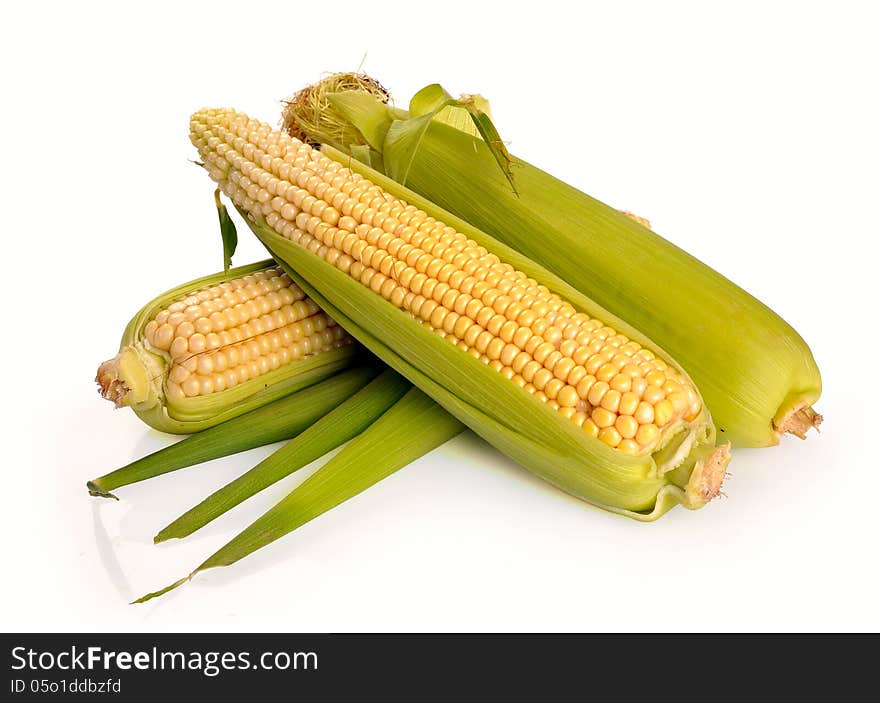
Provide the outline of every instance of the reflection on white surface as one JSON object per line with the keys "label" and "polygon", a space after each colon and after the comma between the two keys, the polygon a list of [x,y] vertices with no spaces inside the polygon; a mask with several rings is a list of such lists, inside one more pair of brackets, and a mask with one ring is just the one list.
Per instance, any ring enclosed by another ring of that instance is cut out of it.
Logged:
{"label": "reflection on white surface", "polygon": [[108,580],[114,587],[121,598],[130,598],[132,590],[118,559],[114,548],[102,519],[101,511],[97,499],[92,502],[91,510],[94,526],[95,544],[100,561]]}

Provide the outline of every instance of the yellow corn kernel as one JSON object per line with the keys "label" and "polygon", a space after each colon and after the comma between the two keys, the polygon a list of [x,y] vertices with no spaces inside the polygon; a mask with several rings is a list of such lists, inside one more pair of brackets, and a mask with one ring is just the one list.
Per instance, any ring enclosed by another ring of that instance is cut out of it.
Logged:
{"label": "yellow corn kernel", "polygon": [[618,412],[621,398],[621,394],[618,390],[609,389],[604,395],[601,401],[601,407],[615,414]]}
{"label": "yellow corn kernel", "polygon": [[601,429],[599,433],[598,438],[613,448],[616,448],[620,443],[622,439],[620,433],[613,427],[606,427]]}
{"label": "yellow corn kernel", "polygon": [[640,425],[635,437],[636,441],[643,447],[651,446],[657,439],[659,435],[659,430],[657,426],[651,423]]}
{"label": "yellow corn kernel", "polygon": [[593,422],[591,418],[585,416],[585,418],[582,424],[583,429],[591,436],[595,438],[598,437],[599,429],[597,425]]}
{"label": "yellow corn kernel", "polygon": [[639,396],[629,390],[621,395],[618,411],[619,415],[634,415],[639,405]]}
{"label": "yellow corn kernel", "polygon": [[600,407],[592,409],[591,417],[596,426],[603,429],[613,426],[617,416],[612,412]]}
{"label": "yellow corn kernel", "polygon": [[[351,338],[292,282],[280,268],[275,266],[197,290],[159,310],[143,329],[148,350],[166,353],[169,358],[168,379],[175,383],[186,397],[210,395],[266,373],[304,357],[351,343]],[[213,372],[232,368],[239,372],[218,377]],[[194,363],[192,372],[187,368]]]}
{"label": "yellow corn kernel", "polygon": [[615,427],[624,439],[631,439],[635,437],[640,426],[633,416],[626,415],[619,415],[615,421]]}
{"label": "yellow corn kernel", "polygon": [[659,427],[664,427],[670,420],[673,416],[674,410],[672,403],[667,399],[663,399],[654,406],[654,423]]}
{"label": "yellow corn kernel", "polygon": [[633,412],[634,417],[640,425],[651,424],[654,420],[654,406],[645,401],[641,401],[638,405],[634,413]]}
{"label": "yellow corn kernel", "polygon": [[638,443],[632,439],[622,439],[616,448],[620,451],[626,454],[635,454],[640,451],[640,447]]}

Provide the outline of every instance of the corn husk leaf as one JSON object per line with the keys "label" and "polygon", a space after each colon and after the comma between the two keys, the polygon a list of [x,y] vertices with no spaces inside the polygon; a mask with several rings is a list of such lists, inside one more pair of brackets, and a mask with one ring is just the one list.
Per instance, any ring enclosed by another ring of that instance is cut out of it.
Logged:
{"label": "corn husk leaf", "polygon": [[[677,503],[696,508],[706,501],[695,492],[696,483],[672,484],[663,475],[678,463],[701,464],[693,473],[698,484],[704,457],[696,446],[714,443],[714,432],[706,411],[693,423],[669,428],[657,453],[674,463],[660,467],[650,455],[626,456],[589,437],[573,423],[563,421],[555,411],[499,376],[495,371],[458,350],[334,266],[274,232],[264,222],[246,221],[297,284],[362,344],[485,439],[545,480],[587,501],[637,519],[653,520]],[[358,163],[352,166],[379,186],[450,225],[573,304],[654,351],[669,364],[678,368],[677,363],[637,331],[534,263],[390,179]],[[681,448],[665,456],[662,451],[668,444]]]}
{"label": "corn husk leaf", "polygon": [[[422,131],[418,149],[395,162],[398,153],[387,144],[390,127],[383,146],[373,146],[384,154],[385,172],[394,177],[405,168],[409,187],[531,258],[640,329],[664,347],[693,375],[725,438],[745,447],[775,444],[786,430],[799,436],[822,420],[810,407],[821,395],[821,379],[810,349],[796,331],[769,308],[717,272],[621,212],[581,192],[524,161],[511,157],[520,193],[514,194],[497,166],[497,155],[490,143],[435,119]],[[398,110],[392,114],[400,122],[410,118]],[[371,134],[373,144],[382,143],[381,133]],[[364,103],[361,112],[371,109]]]}
{"label": "corn husk leaf", "polygon": [[87,487],[92,496],[116,498],[111,491],[131,484],[214,459],[290,438],[299,434],[368,384],[379,372],[379,365],[373,361],[342,372],[307,388],[291,394],[185,438],[114,471],[88,482]]}
{"label": "corn husk leaf", "polygon": [[153,540],[158,543],[169,539],[186,537],[250,497],[348,441],[365,430],[406,393],[411,386],[406,380],[390,370],[387,370],[250,470],[215,492],[161,530]]}
{"label": "corn husk leaf", "polygon": [[[435,114],[435,121],[443,123],[458,130],[478,138],[482,138],[480,131],[476,126],[471,111],[464,108],[451,106]],[[476,109],[491,121],[492,117],[489,101],[483,96],[476,94],[472,95],[462,96],[462,101],[471,101]]]}
{"label": "corn husk leaf", "polygon": [[464,427],[429,398],[416,389],[411,389],[367,429],[355,438],[334,457],[275,506],[206,560],[186,577],[161,590],[148,594],[134,602],[141,603],[161,595],[185,583],[205,569],[230,565],[287,534],[370,487],[460,433]]}
{"label": "corn husk leaf", "polygon": [[[333,108],[356,125],[372,150],[366,151],[360,148],[351,152],[354,157],[372,167],[377,169],[377,162],[373,154],[379,152],[385,164],[385,172],[401,184],[406,184],[408,172],[425,132],[432,121],[438,119],[483,139],[512,189],[516,192],[510,156],[488,113],[488,102],[481,96],[467,96],[456,100],[438,84],[432,84],[419,91],[410,102],[409,116],[403,119],[392,119],[392,109],[363,93],[333,93],[326,96]],[[337,143],[336,148],[349,148]]]}
{"label": "corn husk leaf", "polygon": [[331,106],[355,125],[369,146],[378,151],[382,150],[387,132],[394,120],[386,104],[377,100],[371,95],[358,92],[342,92],[338,93],[329,93],[326,97]]}
{"label": "corn husk leaf", "polygon": [[217,209],[223,250],[223,263],[224,271],[228,271],[231,267],[232,257],[237,247],[238,238],[236,228],[233,221],[230,217],[226,207],[220,199],[220,190],[215,188],[214,198]]}

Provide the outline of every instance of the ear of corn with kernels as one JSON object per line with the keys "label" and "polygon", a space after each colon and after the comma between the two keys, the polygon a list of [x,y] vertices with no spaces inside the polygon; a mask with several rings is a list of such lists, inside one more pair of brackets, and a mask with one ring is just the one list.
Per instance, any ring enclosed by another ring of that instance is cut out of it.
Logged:
{"label": "ear of corn with kernels", "polygon": [[376,173],[370,175],[383,188],[299,141],[231,109],[205,109],[192,115],[191,137],[209,174],[247,217],[252,229],[308,295],[358,340],[484,438],[541,477],[582,499],[638,519],[653,519],[677,503],[696,509],[718,494],[729,457],[726,446],[716,447],[710,417],[694,384],[674,362],[637,331],[526,258],[424,200],[420,209],[405,202],[416,195]]}
{"label": "ear of corn with kernels", "polygon": [[118,407],[129,406],[149,425],[165,432],[190,433],[218,424],[316,382],[351,364],[359,346],[274,263],[267,261],[198,279],[166,292],[143,307],[127,325],[117,356],[100,365],[96,378],[102,395]]}
{"label": "ear of corn with kernels", "polygon": [[[348,80],[344,93],[326,94],[339,88],[332,76],[293,98],[285,113],[285,125],[296,135],[344,149],[344,155],[331,148],[324,151],[358,171],[349,154],[355,155],[540,264],[607,309],[628,321],[672,354],[697,383],[724,438],[742,447],[775,445],[786,432],[802,437],[822,419],[811,407],[821,395],[821,377],[808,345],[789,324],[740,287],[634,219],[519,159],[510,157],[516,192],[510,186],[507,173],[498,168],[498,154],[470,130],[453,129],[440,118],[424,122],[448,95],[435,83],[413,96],[409,113],[385,104],[388,96],[378,96]],[[314,95],[320,95],[324,107],[321,131],[301,117],[309,113]]]}

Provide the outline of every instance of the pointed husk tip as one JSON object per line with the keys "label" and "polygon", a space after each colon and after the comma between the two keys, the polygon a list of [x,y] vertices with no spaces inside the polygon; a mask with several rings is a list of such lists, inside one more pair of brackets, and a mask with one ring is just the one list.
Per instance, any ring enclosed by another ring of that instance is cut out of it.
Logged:
{"label": "pointed husk tip", "polygon": [[140,604],[145,603],[155,598],[162,596],[171,591],[188,582],[192,579],[196,572],[194,572],[157,591],[148,593],[131,602],[130,605]]}
{"label": "pointed husk tip", "polygon": [[102,487],[95,481],[87,481],[87,489],[90,496],[96,497],[107,498],[119,501],[117,496]]}

